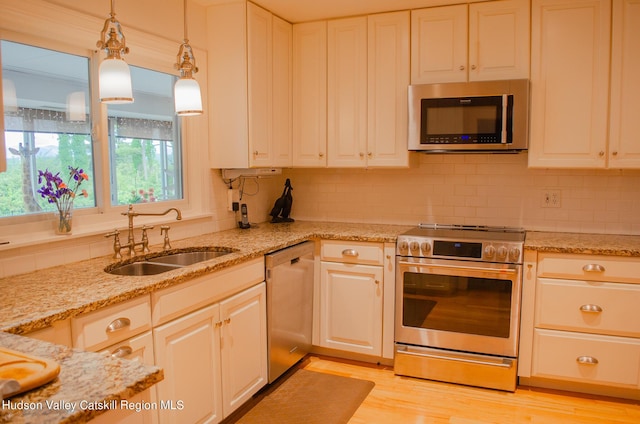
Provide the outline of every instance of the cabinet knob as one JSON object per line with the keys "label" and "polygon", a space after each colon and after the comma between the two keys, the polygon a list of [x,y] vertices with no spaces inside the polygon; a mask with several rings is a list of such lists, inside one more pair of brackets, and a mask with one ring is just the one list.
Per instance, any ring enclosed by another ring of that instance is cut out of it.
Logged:
{"label": "cabinet knob", "polygon": [[580,357],[576,358],[576,362],[579,364],[588,365],[597,365],[599,361],[595,358],[590,356],[578,356]]}
{"label": "cabinet knob", "polygon": [[600,157],[602,157],[606,154],[605,153],[604,151],[600,151],[599,154]]}
{"label": "cabinet knob", "polygon": [[580,311],[582,312],[591,313],[600,313],[604,310],[599,306],[594,304],[585,304],[580,307]]}
{"label": "cabinet knob", "polygon": [[461,71],[465,70],[465,66],[464,65],[460,65],[459,70]]}
{"label": "cabinet knob", "polygon": [[584,272],[603,272],[606,270],[605,269],[602,265],[596,264],[588,264],[582,267]]}
{"label": "cabinet knob", "polygon": [[253,152],[254,156],[256,156],[260,153],[256,150]]}
{"label": "cabinet knob", "polygon": [[113,320],[107,327],[105,332],[110,333],[121,330],[125,328],[130,326],[131,322],[130,319],[123,317]]}
{"label": "cabinet knob", "polygon": [[372,152],[368,152],[367,155],[370,159],[373,155],[373,153]]}
{"label": "cabinet knob", "polygon": [[613,151],[612,154],[613,156],[617,156],[618,152],[617,151]]}
{"label": "cabinet knob", "polygon": [[324,157],[324,153],[322,152],[320,152],[319,155],[320,158],[323,158]]}
{"label": "cabinet knob", "polygon": [[472,65],[471,68],[472,70],[476,70],[476,65]]}
{"label": "cabinet knob", "polygon": [[365,156],[363,152],[360,152],[359,154],[360,158],[364,158],[364,156]]}

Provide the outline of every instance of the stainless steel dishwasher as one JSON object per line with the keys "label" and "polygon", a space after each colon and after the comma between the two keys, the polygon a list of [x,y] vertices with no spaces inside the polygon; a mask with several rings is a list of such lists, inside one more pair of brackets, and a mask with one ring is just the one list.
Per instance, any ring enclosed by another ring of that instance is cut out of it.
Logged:
{"label": "stainless steel dishwasher", "polygon": [[269,383],[271,383],[307,354],[310,350],[312,339],[312,308],[314,273],[314,242],[308,241],[265,255],[265,269],[267,289],[267,315],[268,337],[269,371]]}

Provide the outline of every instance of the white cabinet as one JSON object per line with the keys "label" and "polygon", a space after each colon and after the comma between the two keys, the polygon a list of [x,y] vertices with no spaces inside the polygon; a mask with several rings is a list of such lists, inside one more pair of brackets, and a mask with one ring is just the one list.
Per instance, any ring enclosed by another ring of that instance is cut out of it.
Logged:
{"label": "white cabinet", "polygon": [[525,272],[522,315],[519,375],[523,384],[638,399],[640,394],[640,311],[637,307],[640,302],[640,261],[636,258],[533,252],[525,253],[525,263],[529,271]]}
{"label": "white cabinet", "polygon": [[420,9],[411,11],[411,30],[412,34],[411,55],[411,84],[529,78],[529,0],[507,0]]}
{"label": "white cabinet", "polygon": [[362,17],[330,20],[327,25],[327,42],[328,46],[327,69],[327,88],[328,92],[327,109],[327,149],[328,155],[327,166],[332,167],[341,167],[362,166],[366,163],[367,143],[367,17]]}
{"label": "white cabinet", "polygon": [[261,283],[220,302],[198,310],[160,326],[154,330],[157,365],[165,369],[165,379],[157,385],[159,398],[179,400],[184,403],[173,410],[167,409],[160,411],[160,422],[220,422],[267,383],[266,294],[265,284]]}
{"label": "white cabinet", "polygon": [[293,25],[293,129],[293,167],[325,167],[327,162],[327,21],[318,21]]}
{"label": "white cabinet", "polygon": [[319,290],[318,337],[314,337],[317,344],[321,347],[373,356],[382,356],[383,342],[383,306],[385,290],[383,243],[370,243],[322,240],[321,245],[321,264]]}
{"label": "white cabinet", "polygon": [[409,12],[405,11],[352,18],[339,19],[294,26],[294,166],[325,166],[337,168],[358,167],[403,167],[408,165],[407,136],[407,86],[409,82]]}
{"label": "white cabinet", "polygon": [[367,125],[367,138],[366,165],[372,167],[408,167],[409,155],[407,147],[408,129],[408,110],[407,91],[410,75],[409,63],[410,15],[408,11],[378,14],[368,16],[368,56]]}
{"label": "white cabinet", "polygon": [[608,159],[608,168],[640,168],[640,144],[637,139],[640,132],[640,121],[636,112],[640,109],[640,0],[614,0],[613,5],[612,50],[611,76],[610,125]]}
{"label": "white cabinet", "polygon": [[529,167],[555,167],[588,168],[604,167],[606,162],[610,37],[611,4],[609,0],[580,0],[576,1],[560,0],[534,0],[532,4],[531,105],[531,125],[529,155]]}
{"label": "white cabinet", "polygon": [[[222,390],[220,370],[220,332],[219,305],[211,305],[154,329],[154,339],[157,365],[164,369],[164,379],[156,385],[159,399],[176,401],[176,410],[164,409],[159,411],[160,423],[188,423],[205,422],[214,423],[222,420]],[[177,404],[179,400],[183,404]]]}
{"label": "white cabinet", "polygon": [[290,24],[252,3],[242,1],[207,7],[208,44],[215,53],[209,60],[209,82],[212,92],[210,108],[210,144],[211,166],[215,168],[235,168],[285,166],[291,166],[291,92],[292,28]]}

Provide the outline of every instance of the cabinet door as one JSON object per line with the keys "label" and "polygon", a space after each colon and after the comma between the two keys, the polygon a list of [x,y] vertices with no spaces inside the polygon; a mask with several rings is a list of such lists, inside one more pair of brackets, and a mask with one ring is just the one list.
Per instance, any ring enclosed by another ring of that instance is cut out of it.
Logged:
{"label": "cabinet door", "polygon": [[640,144],[637,139],[640,132],[640,120],[637,115],[640,108],[640,0],[614,0],[613,7],[613,21],[611,93],[609,164],[609,168],[640,168]]}
{"label": "cabinet door", "polygon": [[326,167],[327,117],[326,107],[327,103],[327,51],[327,27],[326,21],[298,24],[293,26],[293,165],[300,167]]}
{"label": "cabinet door", "polygon": [[154,329],[154,345],[156,357],[156,365],[164,369],[164,380],[157,384],[158,399],[165,402],[172,401],[175,409],[161,408],[159,414],[161,423],[216,423],[222,420],[222,401],[220,367],[220,342],[219,305],[215,304],[204,308]]}
{"label": "cabinet door", "polygon": [[468,22],[467,4],[451,6],[437,7],[411,11],[411,84],[449,82],[462,82],[467,81],[467,44]]}
{"label": "cabinet door", "polygon": [[292,163],[292,56],[292,25],[278,17],[272,16],[272,37],[273,41],[272,52],[272,149],[272,157],[271,166],[282,167],[291,167]]}
{"label": "cabinet door", "polygon": [[327,63],[327,149],[328,153],[327,164],[331,167],[362,167],[366,166],[367,136],[367,22],[365,17],[330,20],[327,25],[327,42],[328,46]]}
{"label": "cabinet door", "polygon": [[222,322],[222,332],[221,336],[222,356],[223,411],[225,417],[241,405],[267,383],[267,344],[266,321],[266,289],[264,282],[251,288],[220,303],[220,314]]}
{"label": "cabinet door", "polygon": [[249,2],[247,6],[248,87],[249,155],[251,166],[271,166],[273,153],[272,147],[272,15],[267,11]]}
{"label": "cabinet door", "polygon": [[529,78],[530,41],[530,13],[528,0],[506,0],[469,4],[469,53],[468,61],[470,81]]}
{"label": "cabinet door", "polygon": [[607,135],[608,97],[611,5],[609,0],[534,0],[532,5],[531,104],[531,126],[529,156],[529,167],[555,167],[588,168],[604,167]]}
{"label": "cabinet door", "polygon": [[382,267],[337,263],[321,262],[320,313],[320,345],[324,347],[377,356],[382,355],[382,326],[383,272]]}
{"label": "cabinet door", "polygon": [[407,122],[408,118],[407,87],[410,81],[409,54],[410,12],[399,12],[370,15],[368,19],[368,73],[367,166],[392,166],[403,167],[408,166],[407,134],[408,130]]}

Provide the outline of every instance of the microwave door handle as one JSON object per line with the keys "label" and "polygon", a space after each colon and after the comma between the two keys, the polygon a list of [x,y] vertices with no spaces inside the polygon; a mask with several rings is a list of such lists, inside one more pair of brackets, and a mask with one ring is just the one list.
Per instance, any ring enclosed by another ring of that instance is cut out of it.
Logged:
{"label": "microwave door handle", "polygon": [[501,143],[506,145],[507,141],[507,123],[508,101],[508,94],[503,94],[502,97],[502,118],[501,139]]}

